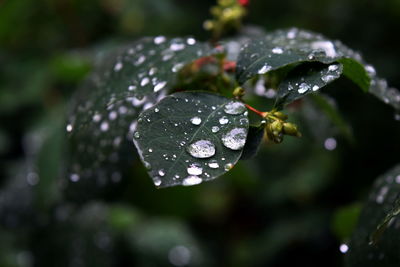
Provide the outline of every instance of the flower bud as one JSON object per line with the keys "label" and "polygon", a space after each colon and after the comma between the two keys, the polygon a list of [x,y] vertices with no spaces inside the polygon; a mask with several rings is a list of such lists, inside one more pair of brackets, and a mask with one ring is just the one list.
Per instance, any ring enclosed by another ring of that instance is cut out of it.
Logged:
{"label": "flower bud", "polygon": [[301,134],[298,130],[296,125],[291,123],[283,123],[283,133],[287,135],[301,137]]}

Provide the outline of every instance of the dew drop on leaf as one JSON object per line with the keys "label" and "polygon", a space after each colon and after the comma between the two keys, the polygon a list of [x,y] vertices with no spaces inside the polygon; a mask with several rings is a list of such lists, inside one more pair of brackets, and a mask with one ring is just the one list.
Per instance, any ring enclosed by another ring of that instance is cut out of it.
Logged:
{"label": "dew drop on leaf", "polygon": [[192,165],[191,163],[187,169],[188,174],[191,175],[201,175],[203,171],[203,170],[200,165],[201,164],[193,163]]}
{"label": "dew drop on leaf", "polygon": [[196,158],[209,158],[215,155],[215,145],[211,142],[208,140],[199,140],[189,145],[187,148],[188,153],[192,156]]}
{"label": "dew drop on leaf", "polygon": [[165,176],[165,171],[162,169],[158,171],[158,173],[161,177]]}
{"label": "dew drop on leaf", "polygon": [[305,83],[301,83],[299,86],[298,91],[298,93],[302,94],[306,92],[310,89],[310,86],[309,85]]}
{"label": "dew drop on leaf", "polygon": [[186,186],[190,186],[199,184],[203,181],[202,180],[200,177],[193,175],[187,177],[183,180],[182,185]]}
{"label": "dew drop on leaf", "polygon": [[258,71],[258,74],[264,74],[271,70],[272,68],[272,67],[266,64]]}
{"label": "dew drop on leaf", "polygon": [[224,116],[220,118],[219,121],[220,124],[223,125],[227,124],[229,121],[229,119],[225,116]]}
{"label": "dew drop on leaf", "polygon": [[153,179],[153,181],[156,186],[160,186],[162,181],[161,180],[160,178],[156,177]]}
{"label": "dew drop on leaf", "polygon": [[213,133],[216,133],[221,129],[217,126],[213,126],[211,129]]}
{"label": "dew drop on leaf", "polygon": [[247,130],[244,128],[234,128],[230,130],[230,131],[223,135],[222,139],[222,143],[228,148],[234,150],[239,150],[243,148],[245,144],[247,135]]}
{"label": "dew drop on leaf", "polygon": [[214,161],[210,161],[208,164],[209,167],[213,169],[215,169],[219,168],[219,165],[217,161],[213,160]]}
{"label": "dew drop on leaf", "polygon": [[227,171],[231,170],[232,169],[234,165],[232,163],[228,163],[224,165],[224,170]]}
{"label": "dew drop on leaf", "polygon": [[190,120],[193,125],[200,125],[202,121],[201,118],[196,116],[196,117],[191,118]]}
{"label": "dew drop on leaf", "polygon": [[240,102],[233,101],[228,103],[224,106],[224,109],[225,113],[229,114],[234,115],[242,114],[245,110],[246,112],[246,107]]}

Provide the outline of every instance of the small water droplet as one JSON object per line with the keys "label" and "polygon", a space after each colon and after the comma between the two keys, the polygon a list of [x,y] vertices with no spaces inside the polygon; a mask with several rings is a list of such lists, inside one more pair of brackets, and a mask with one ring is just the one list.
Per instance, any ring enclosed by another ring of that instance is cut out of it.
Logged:
{"label": "small water droplet", "polygon": [[212,130],[213,133],[216,133],[221,129],[217,126],[213,126],[211,130]]}
{"label": "small water droplet", "polygon": [[190,186],[199,184],[203,181],[202,180],[200,177],[193,175],[187,177],[183,180],[182,185],[186,186]]}
{"label": "small water droplet", "polygon": [[328,71],[334,71],[338,70],[339,66],[340,65],[335,64],[334,65],[330,65],[328,68]]}
{"label": "small water droplet", "polygon": [[154,38],[154,43],[156,44],[160,44],[166,41],[166,37],[162,36],[158,36]]}
{"label": "small water droplet", "polygon": [[120,71],[123,67],[123,63],[121,62],[117,62],[114,67],[114,71],[116,72]]}
{"label": "small water droplet", "polygon": [[310,86],[309,85],[305,83],[301,83],[299,86],[298,91],[298,93],[302,94],[306,92],[310,89]]}
{"label": "small water droplet", "polygon": [[161,177],[165,176],[165,171],[162,169],[161,168],[158,172],[158,173]]}
{"label": "small water droplet", "polygon": [[105,121],[101,123],[100,127],[101,131],[106,132],[104,131],[108,131],[109,127],[109,126],[108,122]]}
{"label": "small water droplet", "polygon": [[202,120],[201,118],[196,116],[196,117],[191,118],[190,120],[193,125],[200,125],[202,121]]}
{"label": "small water droplet", "polygon": [[217,161],[213,160],[214,161],[210,161],[208,164],[209,167],[213,169],[215,169],[219,168],[219,165]]}
{"label": "small water droplet", "polygon": [[279,47],[276,47],[272,49],[272,53],[277,54],[282,54],[283,53],[283,49]]}
{"label": "small water droplet", "polygon": [[160,186],[162,182],[160,178],[159,177],[155,177],[154,179],[153,177],[153,181],[156,186]]}
{"label": "small water droplet", "polygon": [[148,83],[149,85],[150,79],[148,77],[144,77],[141,81],[140,84],[142,87],[147,85]]}
{"label": "small water droplet", "polygon": [[234,101],[232,101],[228,103],[224,106],[224,109],[225,113],[233,115],[242,114],[245,110],[246,112],[246,108],[244,104],[240,102]]}
{"label": "small water droplet", "polygon": [[230,131],[223,135],[222,140],[224,146],[233,150],[239,150],[243,148],[245,144],[247,135],[247,130],[244,128],[234,128],[230,130]]}
{"label": "small water droplet", "polygon": [[70,124],[69,123],[66,127],[66,131],[69,132],[71,132],[73,130],[73,126]]}
{"label": "small water droplet", "polygon": [[337,78],[337,76],[331,75],[325,75],[321,77],[322,81],[325,81],[323,82],[327,83],[331,82]]}
{"label": "small water droplet", "polygon": [[158,113],[159,111],[158,107],[157,109],[156,107],[154,110],[155,113]]}
{"label": "small water droplet", "polygon": [[224,116],[220,118],[219,121],[220,124],[223,125],[227,124],[229,121],[229,119],[225,116]]}
{"label": "small water droplet", "polygon": [[144,55],[140,55],[138,59],[134,62],[134,65],[137,66],[141,65],[145,60],[146,59]]}
{"label": "small water droplet", "polygon": [[207,158],[211,157],[215,155],[215,145],[211,142],[208,140],[199,140],[189,145],[187,148],[188,153],[192,156],[196,158]]}
{"label": "small water droplet", "polygon": [[134,134],[134,136],[137,140],[138,139],[140,138],[140,134],[137,130]]}
{"label": "small water droplet", "polygon": [[273,68],[267,64],[265,64],[260,70],[259,68],[258,74],[264,74],[271,70]]}
{"label": "small water droplet", "polygon": [[336,149],[337,143],[336,139],[331,137],[332,138],[327,138],[324,142],[324,146],[327,150],[331,151],[335,149]]}
{"label": "small water droplet", "polygon": [[344,254],[348,252],[349,248],[347,244],[341,244],[339,248],[340,252]]}
{"label": "small water droplet", "polygon": [[228,163],[224,165],[224,170],[227,171],[231,170],[234,166],[232,163]]}
{"label": "small water droplet", "polygon": [[149,148],[148,151],[150,153],[154,152],[153,151],[153,149]]}
{"label": "small water droplet", "polygon": [[314,85],[312,89],[314,91],[316,91],[320,89],[318,85]]}
{"label": "small water droplet", "polygon": [[78,174],[74,173],[70,175],[70,180],[73,182],[78,182],[80,178],[80,176]]}
{"label": "small water droplet", "polygon": [[192,165],[191,163],[187,169],[188,174],[191,175],[197,175],[197,176],[202,174],[203,170],[200,165],[201,164],[194,163]]}
{"label": "small water droplet", "polygon": [[179,51],[184,49],[185,48],[185,44],[181,43],[173,43],[170,45],[170,49],[173,51]]}
{"label": "small water droplet", "polygon": [[155,85],[153,90],[155,91],[153,92],[157,92],[161,90],[165,87],[167,83],[166,81],[161,81],[163,82],[160,82]]}
{"label": "small water droplet", "polygon": [[176,73],[177,72],[181,70],[183,68],[184,64],[182,63],[179,63],[175,64],[172,68],[172,72]]}
{"label": "small water droplet", "polygon": [[194,45],[196,42],[197,41],[193,38],[187,38],[187,40],[186,41],[188,45]]}

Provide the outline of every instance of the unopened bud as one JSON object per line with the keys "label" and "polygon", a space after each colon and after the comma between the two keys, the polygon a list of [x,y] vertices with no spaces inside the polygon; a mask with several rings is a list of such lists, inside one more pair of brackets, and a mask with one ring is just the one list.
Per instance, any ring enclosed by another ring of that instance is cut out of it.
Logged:
{"label": "unopened bud", "polygon": [[301,137],[301,133],[298,130],[296,125],[291,123],[284,123],[283,126],[283,130],[284,134],[290,135],[293,136]]}
{"label": "unopened bud", "polygon": [[280,133],[282,132],[283,126],[282,122],[278,120],[275,120],[275,121],[271,123],[271,129],[273,132],[275,136],[275,132]]}
{"label": "unopened bud", "polygon": [[242,87],[238,87],[236,88],[235,88],[233,92],[233,96],[237,97],[241,97],[245,95],[245,91]]}
{"label": "unopened bud", "polygon": [[279,111],[277,111],[273,113],[273,115],[282,120],[286,120],[288,117],[287,115]]}

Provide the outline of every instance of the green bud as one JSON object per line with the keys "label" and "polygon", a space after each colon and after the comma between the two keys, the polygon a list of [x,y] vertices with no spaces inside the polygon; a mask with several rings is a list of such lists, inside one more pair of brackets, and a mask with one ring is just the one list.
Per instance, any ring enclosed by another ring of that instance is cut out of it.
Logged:
{"label": "green bud", "polygon": [[235,88],[233,92],[233,96],[237,97],[241,97],[245,95],[245,91],[242,87],[238,87],[236,88]]}
{"label": "green bud", "polygon": [[296,125],[292,123],[283,123],[283,133],[287,135],[301,137],[301,133],[298,130]]}
{"label": "green bud", "polygon": [[286,120],[288,117],[287,115],[281,112],[277,111],[273,113],[273,115],[282,120]]}
{"label": "green bud", "polygon": [[277,120],[275,120],[275,121],[271,123],[271,129],[274,133],[275,132],[281,133],[283,128],[283,125],[281,121]]}

